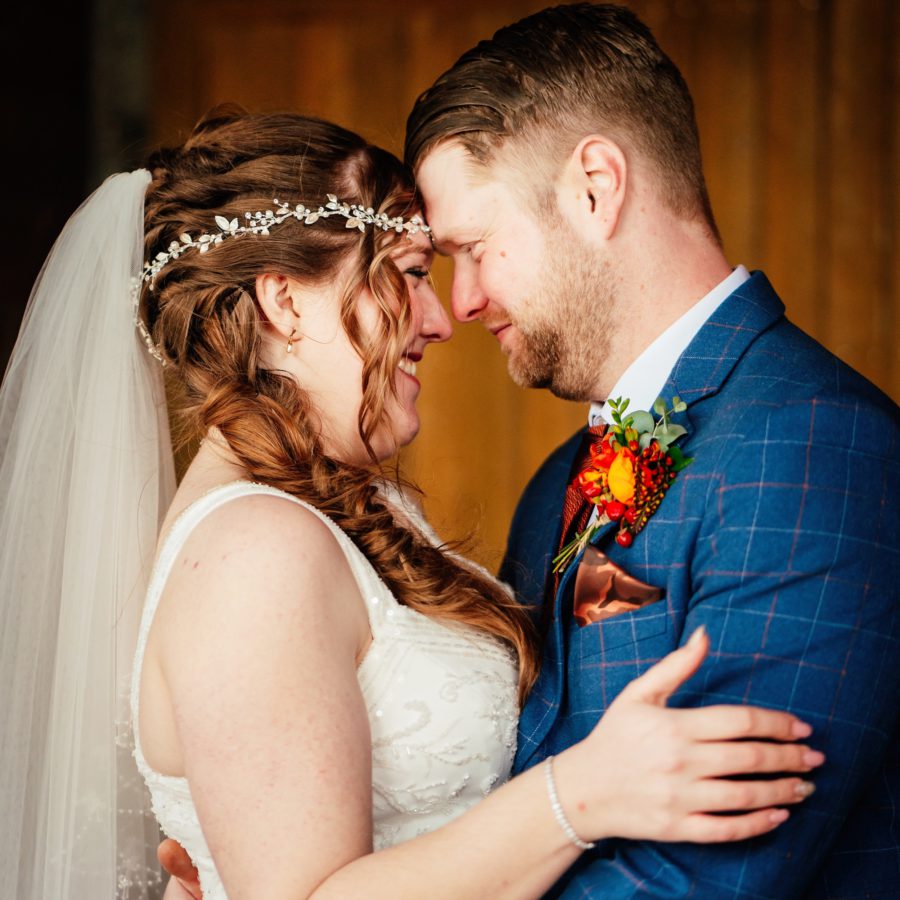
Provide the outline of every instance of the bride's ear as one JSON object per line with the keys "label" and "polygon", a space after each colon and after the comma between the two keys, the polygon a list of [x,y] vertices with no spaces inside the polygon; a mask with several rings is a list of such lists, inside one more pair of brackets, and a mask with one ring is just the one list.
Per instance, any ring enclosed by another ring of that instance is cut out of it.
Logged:
{"label": "bride's ear", "polygon": [[264,274],[257,276],[255,286],[256,298],[264,320],[287,337],[296,328],[299,321],[299,305],[290,280],[285,275]]}

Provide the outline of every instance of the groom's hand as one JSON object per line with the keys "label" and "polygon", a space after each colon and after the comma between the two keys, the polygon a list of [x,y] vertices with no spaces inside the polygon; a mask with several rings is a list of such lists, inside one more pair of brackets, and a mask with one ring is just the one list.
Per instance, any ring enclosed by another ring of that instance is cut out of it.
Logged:
{"label": "groom's hand", "polygon": [[[172,839],[167,839],[160,844],[157,850],[158,860],[166,872],[172,876],[172,880],[166,891],[164,900],[187,900],[191,898],[195,900],[202,900],[202,894],[197,870],[193,865],[189,856],[182,846]],[[176,884],[180,887],[173,893],[171,887]]]}

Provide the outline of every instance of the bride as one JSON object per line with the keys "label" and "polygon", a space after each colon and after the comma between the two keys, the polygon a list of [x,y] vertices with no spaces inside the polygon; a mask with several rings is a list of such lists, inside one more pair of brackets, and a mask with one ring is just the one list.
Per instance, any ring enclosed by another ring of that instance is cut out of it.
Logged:
{"label": "bride", "polygon": [[[446,340],[452,329],[428,279],[432,250],[409,175],[394,157],[335,125],[294,115],[251,116],[220,108],[201,121],[183,146],[155,154],[146,170],[110,178],[71,220],[41,274],[0,398],[3,681],[10,722],[2,741],[0,796],[9,832],[0,865],[18,898],[147,897],[157,890],[148,856],[155,846],[130,754],[147,784],[158,823],[191,855],[205,897],[538,897],[597,839],[610,836],[702,842],[743,839],[775,828],[812,788],[799,777],[771,777],[813,768],[802,744],[810,729],[788,714],[757,710],[748,734],[746,707],[668,710],[665,698],[699,667],[707,647],[702,633],[633,682],[587,738],[541,766],[510,780],[518,710],[537,673],[538,647],[529,614],[488,574],[443,547],[384,464],[418,432],[416,366],[429,344]],[[162,387],[164,374],[176,394],[183,433],[203,440],[175,493]],[[127,703],[133,713],[134,745],[129,742]]]}

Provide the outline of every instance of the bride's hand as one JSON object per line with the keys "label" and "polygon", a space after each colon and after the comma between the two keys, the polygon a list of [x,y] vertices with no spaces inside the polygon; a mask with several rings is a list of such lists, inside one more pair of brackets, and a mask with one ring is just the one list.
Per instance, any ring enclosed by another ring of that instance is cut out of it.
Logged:
{"label": "bride's hand", "polygon": [[[561,803],[576,832],[586,840],[612,836],[667,841],[719,842],[746,839],[772,830],[789,816],[785,806],[803,801],[812,791],[813,785],[799,777],[772,778],[772,773],[807,773],[825,761],[822,754],[794,741],[810,736],[811,728],[791,714],[749,706],[714,706],[691,709],[666,709],[668,697],[700,667],[709,647],[705,631],[698,629],[686,645],[673,652],[623,689],[588,738],[553,759]],[[742,780],[729,780],[728,776],[743,776]]]}

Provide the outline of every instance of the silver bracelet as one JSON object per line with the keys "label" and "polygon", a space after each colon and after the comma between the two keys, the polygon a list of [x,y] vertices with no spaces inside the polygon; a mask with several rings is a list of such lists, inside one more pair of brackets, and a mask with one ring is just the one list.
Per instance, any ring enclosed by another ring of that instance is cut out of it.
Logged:
{"label": "silver bracelet", "polygon": [[545,761],[544,766],[547,789],[554,816],[569,841],[581,850],[590,850],[597,845],[593,842],[586,842],[580,839],[566,816],[559,799],[556,787],[553,769],[553,756],[549,756]]}

